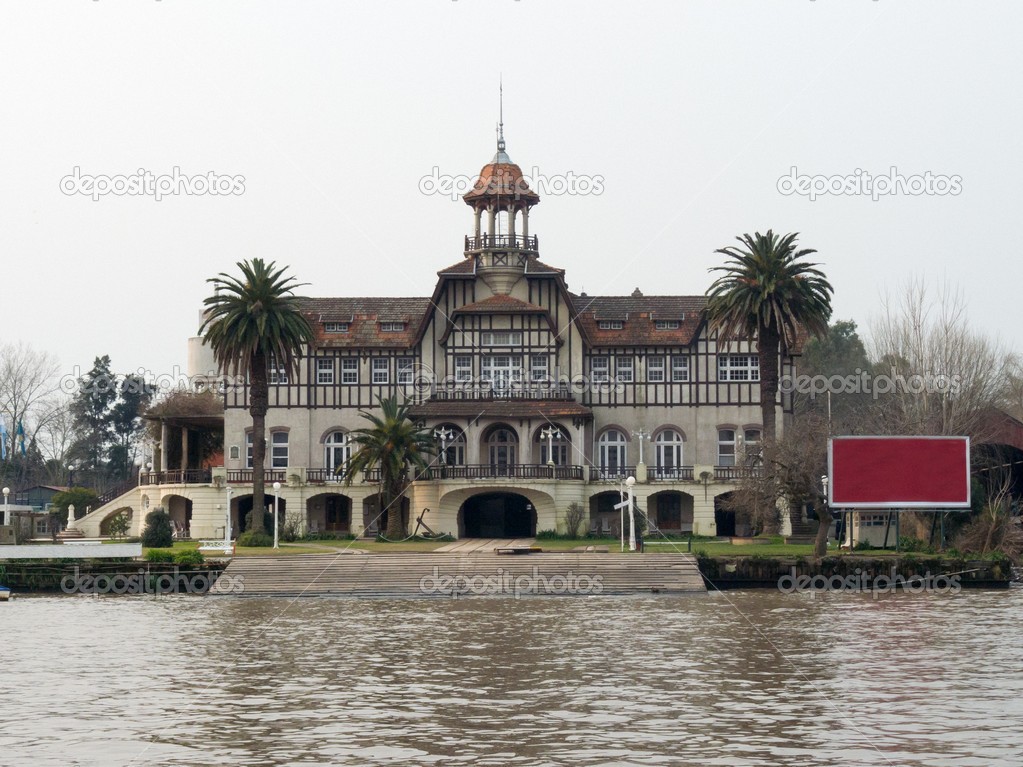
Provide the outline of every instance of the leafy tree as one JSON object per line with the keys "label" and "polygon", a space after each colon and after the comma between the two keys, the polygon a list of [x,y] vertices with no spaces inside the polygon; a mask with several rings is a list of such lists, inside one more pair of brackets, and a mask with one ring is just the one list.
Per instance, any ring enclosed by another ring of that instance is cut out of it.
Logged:
{"label": "leafy tree", "polygon": [[156,389],[140,375],[127,375],[120,383],[118,390],[118,398],[111,409],[110,416],[110,426],[113,443],[108,452],[111,475],[119,481],[130,479],[137,454],[137,445],[144,429],[142,415],[151,401]]}
{"label": "leafy tree", "polygon": [[707,315],[712,331],[716,331],[719,346],[739,338],[757,339],[760,373],[760,393],[765,445],[773,442],[776,435],[776,402],[779,385],[779,355],[783,344],[788,350],[795,345],[799,334],[804,331],[813,336],[825,335],[830,316],[832,287],[816,264],[801,260],[816,251],[812,249],[796,250],[796,232],[779,237],[769,230],[766,234],[744,235],[736,238],[744,247],[727,247],[714,251],[728,257],[732,261],[710,270],[724,273],[711,286],[708,293]]}
{"label": "leafy tree", "polygon": [[75,505],[75,519],[84,517],[90,507],[94,511],[98,506],[98,495],[93,489],[81,487],[73,487],[57,493],[52,498],[51,514],[55,515],[62,521],[66,521],[69,505]]}
{"label": "leafy tree", "polygon": [[147,548],[170,548],[173,544],[173,531],[170,517],[162,507],[157,507],[146,515],[144,530],[142,536],[142,545]]}
{"label": "leafy tree", "polygon": [[381,416],[364,411],[359,414],[372,424],[370,427],[354,430],[351,438],[357,449],[348,463],[345,484],[349,487],[357,474],[379,468],[381,509],[388,511],[386,537],[395,540],[406,536],[405,524],[401,509],[401,500],[411,481],[411,469],[428,467],[428,459],[434,449],[434,439],[429,431],[421,428],[408,417],[411,401],[399,404],[396,397],[379,398]]}
{"label": "leafy tree", "polygon": [[[796,390],[793,395],[794,412],[798,415],[813,413],[827,418],[829,407],[833,434],[854,434],[862,432],[866,427],[872,402],[869,385],[864,385],[864,372],[872,377],[874,370],[853,320],[841,320],[829,325],[826,335],[810,339],[805,346],[797,367],[797,383],[809,380],[810,392]],[[841,378],[841,389],[829,398],[824,390],[824,383],[830,388],[837,377]]]}
{"label": "leafy tree", "polygon": [[71,451],[74,458],[79,461],[79,468],[87,473],[92,484],[97,484],[106,473],[107,450],[112,435],[111,414],[118,399],[118,386],[111,368],[111,361],[108,355],[95,358],[93,367],[86,375],[78,379],[78,389],[71,406],[75,429],[80,435]]}
{"label": "leafy tree", "polygon": [[[225,372],[234,375],[247,374],[249,382],[249,411],[252,418],[253,448],[253,508],[265,507],[265,418],[268,408],[268,370],[270,366],[297,374],[302,347],[313,342],[315,333],[299,308],[299,299],[292,293],[299,285],[273,262],[265,263],[261,258],[237,263],[241,278],[223,273],[206,281],[214,285],[215,293],[205,299],[206,313],[200,332],[212,350],[216,361]],[[262,532],[263,519],[256,514],[251,532]]]}

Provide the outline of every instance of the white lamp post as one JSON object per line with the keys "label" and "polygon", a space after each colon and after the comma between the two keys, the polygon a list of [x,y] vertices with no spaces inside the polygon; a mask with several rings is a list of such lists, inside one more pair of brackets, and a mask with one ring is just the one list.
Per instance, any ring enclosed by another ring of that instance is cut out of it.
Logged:
{"label": "white lamp post", "polygon": [[635,530],[635,522],[634,505],[633,488],[636,482],[635,477],[630,476],[625,480],[627,501],[629,514],[629,520],[630,534],[629,547],[630,551],[636,551],[637,545]]}
{"label": "white lamp post", "polygon": [[231,549],[231,505],[232,489],[229,484],[226,487],[226,508],[225,533],[224,545],[226,550]]}
{"label": "white lamp post", "polygon": [[553,456],[553,439],[561,439],[561,433],[559,429],[555,427],[546,427],[541,430],[541,438],[548,440],[548,458],[547,465],[553,469],[555,462]]}
{"label": "white lamp post", "polygon": [[274,541],[273,548],[279,548],[279,518],[278,513],[279,493],[282,486],[279,481],[274,481],[273,486],[275,495],[274,500]]}
{"label": "white lamp post", "polygon": [[2,491],[4,498],[4,526],[9,526],[10,524],[9,498],[10,488],[9,487],[3,487]]}
{"label": "white lamp post", "polygon": [[434,435],[441,442],[441,465],[443,466],[447,461],[447,444],[455,434],[448,428],[435,428]]}

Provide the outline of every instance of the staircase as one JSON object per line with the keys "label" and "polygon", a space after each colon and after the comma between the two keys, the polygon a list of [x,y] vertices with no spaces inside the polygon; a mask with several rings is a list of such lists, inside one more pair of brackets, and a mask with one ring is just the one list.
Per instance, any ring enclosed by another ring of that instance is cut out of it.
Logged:
{"label": "staircase", "polygon": [[817,520],[803,520],[800,511],[794,510],[790,512],[791,533],[786,539],[786,543],[793,544],[812,544],[815,542],[819,524]]}
{"label": "staircase", "polygon": [[365,597],[483,596],[608,595],[665,593],[672,594],[706,594],[706,588],[693,557],[685,554],[622,554],[555,552],[513,556],[478,552],[468,554],[425,552],[397,552],[380,554],[303,555],[235,558],[209,593],[249,596],[332,596]]}
{"label": "staircase", "polygon": [[100,536],[100,525],[112,511],[128,506],[133,508],[137,512],[139,497],[137,481],[133,480],[121,484],[99,496],[99,506],[83,517],[76,519],[71,527],[64,534],[93,538]]}

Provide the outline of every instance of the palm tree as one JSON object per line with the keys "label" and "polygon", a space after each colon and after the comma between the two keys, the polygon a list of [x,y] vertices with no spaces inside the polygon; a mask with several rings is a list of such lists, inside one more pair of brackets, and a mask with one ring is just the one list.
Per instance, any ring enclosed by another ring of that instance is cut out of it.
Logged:
{"label": "palm tree", "polygon": [[381,412],[380,416],[364,411],[359,414],[373,425],[353,431],[351,440],[358,448],[344,468],[346,486],[350,486],[356,474],[378,468],[380,473],[380,510],[389,512],[387,518],[386,537],[393,540],[405,538],[405,526],[401,508],[401,500],[411,481],[410,469],[427,469],[429,465],[428,457],[435,451],[434,440],[430,432],[420,427],[408,417],[411,400],[399,404],[396,397],[378,399]]}
{"label": "palm tree", "polygon": [[253,514],[250,530],[264,533],[265,457],[266,453],[265,418],[268,408],[268,365],[273,364],[276,369],[297,373],[302,347],[314,341],[314,331],[299,308],[299,298],[293,295],[293,290],[301,286],[285,274],[286,267],[278,268],[275,262],[266,263],[259,257],[237,263],[241,275],[236,277],[223,273],[207,280],[215,286],[215,293],[204,300],[206,311],[200,333],[213,352],[218,365],[229,375],[246,374],[249,382],[249,411],[252,417]]}
{"label": "palm tree", "polygon": [[744,235],[736,238],[744,247],[727,247],[714,251],[730,258],[731,262],[709,270],[724,272],[711,286],[708,292],[707,317],[712,331],[716,331],[719,346],[737,338],[756,339],[759,359],[761,404],[765,444],[773,444],[776,434],[776,401],[779,384],[779,355],[783,342],[786,349],[791,349],[801,329],[818,338],[827,334],[833,288],[815,264],[800,260],[816,251],[812,249],[796,250],[797,232],[780,237],[769,230],[766,234]]}

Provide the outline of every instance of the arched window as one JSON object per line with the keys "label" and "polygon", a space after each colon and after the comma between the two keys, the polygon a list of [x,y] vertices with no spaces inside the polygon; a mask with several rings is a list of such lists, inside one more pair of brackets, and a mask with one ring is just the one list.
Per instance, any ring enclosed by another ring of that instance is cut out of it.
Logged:
{"label": "arched window", "polygon": [[497,476],[506,476],[510,474],[517,461],[517,453],[518,439],[514,431],[506,427],[498,427],[492,431],[487,440],[489,457],[491,468]]}
{"label": "arched window", "polygon": [[348,434],[341,431],[334,431],[329,434],[324,442],[324,466],[330,479],[339,480],[344,476],[345,467],[350,459],[352,444]]}
{"label": "arched window", "polygon": [[625,434],[616,429],[609,429],[601,434],[598,440],[598,464],[601,474],[607,477],[617,477],[625,472],[627,460],[627,440]]}
{"label": "arched window", "polygon": [[[566,429],[556,424],[550,424],[537,430],[534,441],[539,444],[539,459],[541,464],[546,465],[552,457],[555,465],[564,466],[569,464],[569,459],[571,443]],[[555,430],[554,438],[549,440],[544,434],[547,428]],[[550,447],[550,454],[547,452]]]}
{"label": "arched window", "polygon": [[664,429],[655,436],[655,476],[662,478],[674,478],[678,476],[679,470],[683,463],[683,451],[684,441],[682,435],[674,429]]}

